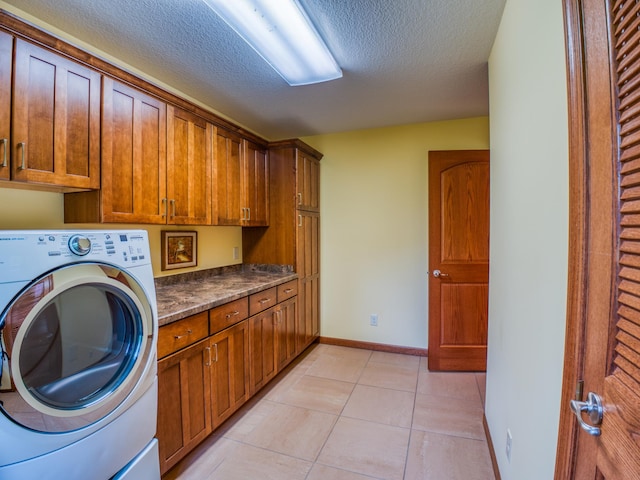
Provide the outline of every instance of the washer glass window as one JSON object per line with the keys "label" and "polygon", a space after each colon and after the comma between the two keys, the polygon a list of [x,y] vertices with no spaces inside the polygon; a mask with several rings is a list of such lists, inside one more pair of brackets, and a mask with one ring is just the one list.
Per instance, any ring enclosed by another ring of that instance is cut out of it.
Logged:
{"label": "washer glass window", "polygon": [[51,432],[69,431],[86,426],[98,420],[116,408],[134,388],[152,352],[152,316],[142,288],[130,275],[112,266],[100,264],[78,264],[57,270],[35,281],[20,293],[0,318],[0,324],[4,324],[2,339],[10,359],[11,387],[0,393],[3,410],[15,421],[30,428]]}

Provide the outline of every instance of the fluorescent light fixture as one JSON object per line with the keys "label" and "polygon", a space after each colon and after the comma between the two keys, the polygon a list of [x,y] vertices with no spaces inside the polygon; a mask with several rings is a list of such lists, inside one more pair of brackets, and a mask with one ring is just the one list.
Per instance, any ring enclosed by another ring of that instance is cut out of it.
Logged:
{"label": "fluorescent light fixture", "polygon": [[228,24],[292,86],[324,82],[342,77],[342,72],[310,20],[297,0],[204,0],[206,4]]}

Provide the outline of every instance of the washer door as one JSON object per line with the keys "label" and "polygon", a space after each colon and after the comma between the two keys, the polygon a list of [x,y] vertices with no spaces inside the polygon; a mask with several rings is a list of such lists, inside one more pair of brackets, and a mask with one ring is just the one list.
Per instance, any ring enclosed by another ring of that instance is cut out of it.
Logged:
{"label": "washer door", "polygon": [[32,282],[19,293],[0,316],[3,346],[9,358],[10,385],[5,377],[0,394],[1,408],[12,420],[26,427],[43,432],[64,432],[79,429],[92,424],[109,414],[128,397],[141,378],[149,362],[154,360],[153,314],[143,289],[135,279],[125,271],[111,265],[94,263],[82,263],[60,268]]}

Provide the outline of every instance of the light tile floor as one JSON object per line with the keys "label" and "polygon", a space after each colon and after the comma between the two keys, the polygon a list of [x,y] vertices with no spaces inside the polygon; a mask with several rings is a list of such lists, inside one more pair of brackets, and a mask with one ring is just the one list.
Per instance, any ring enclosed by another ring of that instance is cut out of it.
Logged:
{"label": "light tile floor", "polygon": [[428,372],[425,358],[320,344],[313,347],[262,391],[188,456],[164,476],[162,480],[367,480],[495,480],[482,423],[485,374]]}

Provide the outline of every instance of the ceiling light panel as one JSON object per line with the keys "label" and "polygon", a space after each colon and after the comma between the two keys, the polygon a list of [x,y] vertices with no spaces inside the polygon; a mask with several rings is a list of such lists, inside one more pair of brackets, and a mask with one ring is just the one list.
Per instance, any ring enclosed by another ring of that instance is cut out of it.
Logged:
{"label": "ceiling light panel", "polygon": [[206,4],[230,26],[292,86],[311,84],[328,81],[342,77],[342,72],[307,15],[297,0],[204,0]]}

